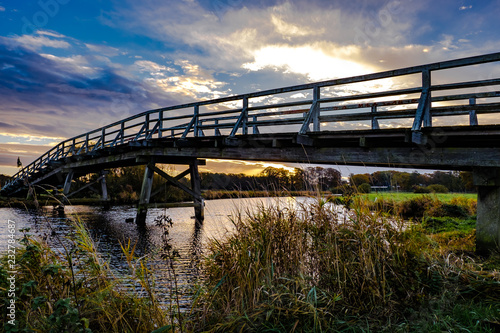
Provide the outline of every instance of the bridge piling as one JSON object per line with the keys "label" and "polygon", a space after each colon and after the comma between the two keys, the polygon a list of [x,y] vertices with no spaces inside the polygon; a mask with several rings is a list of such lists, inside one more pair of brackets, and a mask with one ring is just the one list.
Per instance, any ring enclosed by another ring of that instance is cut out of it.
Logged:
{"label": "bridge piling", "polygon": [[473,170],[473,180],[478,190],[477,211],[476,234],[476,253],[486,255],[496,250],[500,250],[500,168],[478,168]]}
{"label": "bridge piling", "polygon": [[[137,225],[141,225],[145,224],[149,204],[150,200],[154,173],[156,173],[168,181],[167,182],[177,187],[190,195],[193,199],[193,203],[187,204],[194,207],[196,221],[200,223],[204,221],[204,202],[201,193],[201,182],[198,169],[198,166],[205,163],[205,161],[194,158],[195,159],[183,160],[181,164],[189,164],[189,169],[174,177],[169,175],[164,171],[158,168],[154,163],[160,163],[164,160],[159,156],[153,157],[140,156],[137,160],[143,163],[147,163],[140,195],[136,220]],[[191,188],[178,181],[189,173],[191,180]],[[170,204],[171,208],[177,206],[181,207],[185,207],[187,203]],[[165,162],[172,162],[172,160],[169,161],[165,160]]]}
{"label": "bridge piling", "polygon": [[201,195],[201,181],[198,170],[199,161],[196,158],[190,165],[191,187],[194,193],[193,200],[195,205],[194,207],[195,213],[195,217],[197,221],[202,222],[204,219],[204,203],[203,199]]}
{"label": "bridge piling", "polygon": [[147,213],[147,209],[149,204],[153,182],[154,169],[154,163],[148,163],[146,167],[143,179],[141,191],[139,201],[137,214],[136,219],[136,223],[139,225],[144,225],[146,220]]}

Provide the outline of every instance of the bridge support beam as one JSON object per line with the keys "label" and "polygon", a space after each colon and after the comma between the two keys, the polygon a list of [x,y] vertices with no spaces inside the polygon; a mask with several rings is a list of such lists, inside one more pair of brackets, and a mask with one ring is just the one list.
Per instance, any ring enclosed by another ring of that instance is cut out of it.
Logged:
{"label": "bridge support beam", "polygon": [[108,174],[108,171],[104,170],[103,169],[100,173],[100,177],[101,189],[101,200],[104,202],[108,201],[108,195],[106,179],[106,174]]}
{"label": "bridge support beam", "polygon": [[136,222],[139,226],[145,224],[147,213],[147,209],[149,204],[153,182],[154,170],[153,171],[154,163],[149,163],[146,167],[143,179],[141,191],[139,201]]}
{"label": "bridge support beam", "polygon": [[476,184],[478,191],[476,237],[476,251],[477,253],[486,255],[496,250],[500,250],[500,168],[476,168],[473,173],[474,186]]}
{"label": "bridge support beam", "polygon": [[[204,201],[201,195],[201,182],[198,169],[200,162],[204,162],[204,160],[192,159],[188,162],[190,168],[175,177],[169,175],[155,165],[156,159],[152,158],[148,161],[144,175],[139,202],[136,223],[140,225],[145,223],[150,200],[154,173],[156,173],[168,181],[167,182],[179,188],[190,195],[194,199],[192,205],[195,211],[195,218],[197,222],[203,222],[204,218]],[[180,182],[178,181],[189,173],[191,180],[191,188],[188,187]],[[183,207],[187,205],[183,203],[178,205]]]}
{"label": "bridge support beam", "polygon": [[195,205],[194,207],[196,220],[202,222],[204,219],[204,201],[201,195],[201,181],[198,169],[199,162],[197,159],[190,163],[189,170],[190,168],[191,187],[193,194],[193,200]]}
{"label": "bridge support beam", "polygon": [[63,192],[64,196],[67,196],[69,193],[71,186],[74,174],[74,170],[70,170],[66,176],[63,188]]}

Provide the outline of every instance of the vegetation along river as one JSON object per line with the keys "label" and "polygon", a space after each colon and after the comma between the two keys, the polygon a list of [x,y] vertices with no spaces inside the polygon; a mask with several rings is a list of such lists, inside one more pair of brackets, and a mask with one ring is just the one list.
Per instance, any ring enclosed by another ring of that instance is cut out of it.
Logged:
{"label": "vegetation along river", "polygon": [[278,199],[284,206],[291,207],[311,199],[304,197],[294,198],[254,198],[207,200],[205,210],[205,221],[200,224],[195,223],[193,208],[149,208],[146,227],[139,227],[132,221],[135,217],[136,208],[132,206],[115,206],[108,209],[92,206],[67,206],[64,213],[60,214],[51,207],[44,207],[43,213],[15,208],[0,208],[0,253],[6,253],[9,230],[7,220],[15,221],[17,238],[23,237],[23,228],[29,228],[29,234],[45,239],[55,251],[64,251],[62,244],[66,244],[65,236],[72,232],[73,227],[68,219],[79,219],[86,225],[102,259],[107,262],[116,274],[128,274],[129,268],[121,247],[130,240],[132,246],[136,243],[135,254],[136,258],[146,256],[148,264],[154,275],[157,295],[160,301],[168,299],[171,277],[166,264],[157,254],[164,244],[162,237],[164,229],[155,222],[160,216],[169,216],[174,224],[169,228],[168,236],[170,244],[179,254],[174,267],[180,293],[184,295],[182,302],[186,307],[188,300],[188,292],[200,276],[200,264],[203,259],[204,251],[210,239],[221,240],[233,231],[233,225],[230,217],[238,212],[243,212],[254,209],[260,204],[265,205],[276,204]]}

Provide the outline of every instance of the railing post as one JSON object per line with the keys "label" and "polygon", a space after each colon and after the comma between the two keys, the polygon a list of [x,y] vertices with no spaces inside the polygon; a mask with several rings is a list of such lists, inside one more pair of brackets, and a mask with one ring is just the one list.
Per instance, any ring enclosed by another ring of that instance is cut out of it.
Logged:
{"label": "railing post", "polygon": [[120,127],[121,134],[121,138],[120,142],[123,146],[124,142],[125,126],[124,122],[122,120],[121,125],[121,129]]}
{"label": "railing post", "polygon": [[244,96],[246,97],[243,97],[243,110],[242,129],[242,133],[243,135],[247,135],[248,133],[248,97]]}
{"label": "railing post", "polygon": [[252,127],[253,127],[253,134],[260,134],[257,123],[258,118],[255,114],[253,117],[253,121],[254,123]]}
{"label": "railing post", "polygon": [[159,126],[158,127],[158,138],[162,138],[163,119],[164,115],[164,111],[163,110],[159,112],[158,117]]}
{"label": "railing post", "polygon": [[427,67],[426,69],[422,70],[422,90],[419,102],[412,127],[412,142],[418,144],[425,144],[426,140],[425,136],[421,132],[422,123],[426,127],[432,127],[431,102],[431,76],[430,71]]}
{"label": "railing post", "polygon": [[89,133],[86,134],[85,149],[85,153],[88,153],[89,145]]}
{"label": "railing post", "polygon": [[[470,126],[477,126],[478,124],[478,122],[476,110],[470,110],[469,113],[469,120]],[[476,99],[475,97],[469,99],[469,105],[474,106],[476,105]]]}
{"label": "railing post", "polygon": [[194,121],[194,129],[193,127],[194,132],[194,136],[197,137],[199,136],[199,127],[198,129],[199,121],[199,107],[200,106],[196,105],[194,107],[194,115],[193,113]]}
{"label": "railing post", "polygon": [[145,116],[145,125],[144,129],[145,133],[145,140],[148,137],[149,133],[150,114],[148,112]]}
{"label": "railing post", "polygon": [[[214,131],[214,135],[217,136],[221,136],[221,133],[218,127],[215,127]],[[214,125],[218,125],[219,124],[219,120],[217,119],[214,120]]]}
{"label": "railing post", "polygon": [[320,131],[320,124],[319,120],[320,112],[320,104],[318,101],[320,98],[320,88],[316,85],[313,89],[313,103],[316,103],[315,108],[313,112],[313,131],[316,132]]}
{"label": "railing post", "polygon": [[101,139],[101,148],[104,148],[105,146],[105,128],[102,128]]}
{"label": "railing post", "polygon": [[431,73],[429,69],[426,69],[422,71],[422,87],[423,91],[427,91],[428,92],[428,96],[426,101],[425,101],[423,123],[424,123],[424,127],[432,127],[432,123],[431,104],[432,103],[431,98]]}
{"label": "railing post", "polygon": [[371,115],[372,113],[371,121],[371,125],[372,129],[380,129],[379,125],[378,120],[376,117],[377,109],[377,105],[375,104],[374,103],[371,107]]}
{"label": "railing post", "polygon": [[58,155],[57,157],[58,159],[64,157],[65,144],[64,140],[61,144],[61,146],[58,151]]}

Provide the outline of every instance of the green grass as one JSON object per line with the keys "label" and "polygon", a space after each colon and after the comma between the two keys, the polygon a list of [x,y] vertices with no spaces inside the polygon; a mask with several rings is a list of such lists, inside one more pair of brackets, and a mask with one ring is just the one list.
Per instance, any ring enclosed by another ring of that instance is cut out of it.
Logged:
{"label": "green grass", "polygon": [[[362,194],[361,196],[371,201],[374,201],[378,199],[393,200],[397,202],[404,201],[420,197],[425,194],[418,193],[406,192],[379,192],[377,193],[373,192],[368,194]],[[430,196],[439,200],[446,203],[450,202],[454,198],[460,197],[464,197],[468,199],[477,199],[477,194],[473,193],[433,193],[424,195]]]}

